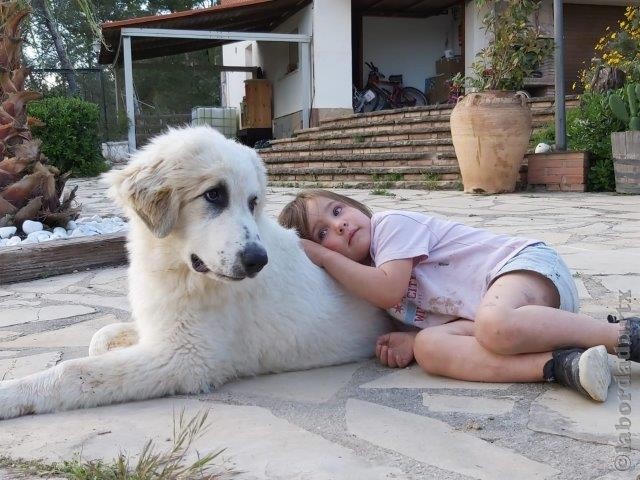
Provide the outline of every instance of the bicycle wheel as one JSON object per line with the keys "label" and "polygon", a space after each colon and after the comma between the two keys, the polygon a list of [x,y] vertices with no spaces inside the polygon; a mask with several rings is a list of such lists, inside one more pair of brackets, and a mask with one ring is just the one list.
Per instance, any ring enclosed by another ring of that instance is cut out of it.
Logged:
{"label": "bicycle wheel", "polygon": [[411,87],[404,87],[401,92],[401,101],[402,105],[406,107],[417,106],[423,106],[427,104],[427,99],[425,95],[419,90],[415,88]]}

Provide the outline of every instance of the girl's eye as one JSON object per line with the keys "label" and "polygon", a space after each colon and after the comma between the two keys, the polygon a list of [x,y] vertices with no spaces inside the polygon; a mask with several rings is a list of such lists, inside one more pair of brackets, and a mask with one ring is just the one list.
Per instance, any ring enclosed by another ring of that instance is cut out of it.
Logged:
{"label": "girl's eye", "polygon": [[334,216],[338,216],[341,212],[342,211],[342,207],[340,206],[336,206],[335,208],[334,206],[333,212]]}
{"label": "girl's eye", "polygon": [[327,232],[326,229],[322,228],[318,233],[318,239],[319,239],[321,243],[326,237]]}

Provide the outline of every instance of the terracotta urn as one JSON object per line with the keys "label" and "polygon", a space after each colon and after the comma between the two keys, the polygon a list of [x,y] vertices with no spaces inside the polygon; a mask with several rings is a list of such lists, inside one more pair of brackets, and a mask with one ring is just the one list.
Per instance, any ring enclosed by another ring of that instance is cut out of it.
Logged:
{"label": "terracotta urn", "polygon": [[511,192],[515,190],[520,168],[526,152],[532,129],[531,115],[525,92],[501,91],[483,91],[469,94],[461,98],[452,111],[450,121],[452,138],[460,169],[465,192],[470,193],[489,194]]}

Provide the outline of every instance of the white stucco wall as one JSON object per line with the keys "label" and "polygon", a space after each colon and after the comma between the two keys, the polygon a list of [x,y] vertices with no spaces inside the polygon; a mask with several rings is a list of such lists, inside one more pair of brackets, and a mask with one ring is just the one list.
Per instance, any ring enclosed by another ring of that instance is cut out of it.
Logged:
{"label": "white stucco wall", "polygon": [[[287,74],[287,67],[289,63],[289,50],[288,43],[278,42],[237,42],[223,46],[223,65],[258,66],[262,68],[266,76],[272,82],[274,99],[274,119],[302,110],[302,89],[300,69]],[[292,33],[311,34],[312,26],[312,6],[308,6],[288,19],[274,30],[273,33]],[[226,77],[226,85],[222,85],[226,96],[226,106],[238,107],[244,95],[244,80],[249,76],[245,73],[227,72]],[[252,52],[250,65],[246,61],[246,49],[250,45]]]}
{"label": "white stucco wall", "polygon": [[[249,75],[243,72],[222,72],[221,77],[222,106],[235,107],[239,109],[244,94],[244,81]],[[247,48],[251,47],[252,58],[255,56],[256,46],[256,42],[244,41],[223,45],[223,65],[229,66],[253,66],[253,58],[250,64],[248,65],[246,61]]]}
{"label": "white stucco wall", "polygon": [[474,0],[467,0],[465,6],[465,75],[472,75],[471,66],[475,59],[478,52],[488,44],[487,38],[485,33],[482,29],[482,18],[486,9],[479,10]]}
{"label": "white stucco wall", "polygon": [[351,12],[351,2],[344,0],[321,0],[314,2],[313,19],[313,70],[314,86],[312,107],[317,108],[352,108],[352,91]]}
{"label": "white stucco wall", "polygon": [[[460,20],[453,20],[452,8],[447,14],[421,19],[407,18],[363,17],[363,62],[373,62],[386,77],[393,74],[403,74],[404,85],[415,87],[424,92],[425,78],[436,75],[435,62],[444,55],[445,49],[452,49],[455,55],[461,53],[458,43],[458,25]],[[367,66],[363,64],[363,84],[366,83],[369,70]]]}

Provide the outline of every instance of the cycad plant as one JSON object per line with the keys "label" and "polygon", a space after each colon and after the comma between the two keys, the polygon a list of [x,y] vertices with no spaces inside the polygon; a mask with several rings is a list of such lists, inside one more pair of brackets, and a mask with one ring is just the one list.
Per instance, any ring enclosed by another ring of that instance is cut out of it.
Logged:
{"label": "cycad plant", "polygon": [[26,103],[41,97],[40,93],[24,90],[25,79],[29,72],[22,62],[22,40],[20,28],[22,23],[32,10],[20,0],[0,1],[0,159],[0,227],[14,225],[19,228],[26,219],[39,221],[50,227],[65,226],[69,221],[78,217],[79,209],[71,205],[75,195],[75,189],[62,199],[62,194],[69,172],[63,174],[55,167],[47,164],[47,160],[40,150],[40,142],[32,138],[29,125],[39,122],[26,116]]}

